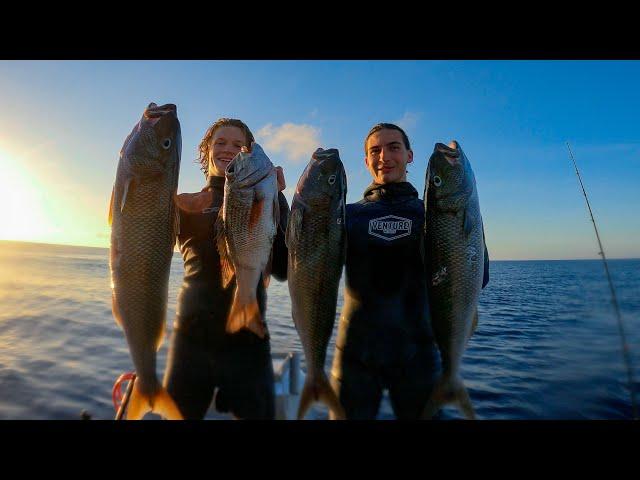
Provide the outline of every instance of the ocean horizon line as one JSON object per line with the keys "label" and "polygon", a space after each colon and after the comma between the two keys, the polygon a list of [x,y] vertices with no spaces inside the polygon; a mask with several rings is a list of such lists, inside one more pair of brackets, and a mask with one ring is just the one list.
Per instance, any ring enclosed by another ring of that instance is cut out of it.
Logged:
{"label": "ocean horizon line", "polygon": [[[61,244],[42,242],[20,240],[6,239],[0,239],[0,243],[24,244],[37,246],[38,245],[43,245],[53,247],[80,248],[89,249],[108,251],[110,247],[101,247],[85,245],[67,244]],[[490,259],[491,262],[504,262],[533,261],[584,261],[601,260],[600,256],[594,256],[596,257],[584,258],[510,258]],[[607,257],[607,260],[640,260],[640,257]],[[178,253],[180,252],[174,248],[174,253]]]}

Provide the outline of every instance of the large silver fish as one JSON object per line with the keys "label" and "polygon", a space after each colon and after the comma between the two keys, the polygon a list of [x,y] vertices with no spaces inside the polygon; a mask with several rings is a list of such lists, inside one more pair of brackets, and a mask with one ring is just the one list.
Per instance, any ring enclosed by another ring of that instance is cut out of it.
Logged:
{"label": "large silver fish", "polygon": [[317,149],[298,182],[287,227],[286,240],[288,251],[288,282],[292,305],[292,316],[303,346],[307,367],[307,371],[298,411],[298,419],[302,419],[313,401],[323,401],[329,408],[334,419],[345,419],[345,413],[325,374],[324,368],[327,347],[334,327],[339,284],[345,259],[346,245],[345,205],[347,188],[344,168],[337,149]]}
{"label": "large silver fish", "polygon": [[258,144],[254,142],[251,152],[239,152],[224,170],[226,178],[223,202],[216,227],[216,240],[221,262],[222,280],[223,287],[227,287],[235,275],[236,287],[232,304],[227,321],[226,332],[233,333],[246,328],[262,338],[266,335],[266,328],[260,312],[257,297],[257,287],[261,277],[266,287],[269,281],[272,245],[276,234],[279,221],[279,211],[278,192],[275,167]]}
{"label": "large silver fish", "polygon": [[147,412],[152,411],[168,419],[183,419],[179,410],[156,376],[156,353],[162,342],[165,327],[170,266],[179,225],[175,200],[178,183],[181,151],[181,133],[175,104],[158,106],[152,102],[145,110],[140,120],[135,126],[122,147],[110,204],[109,219],[111,226],[110,266],[112,293],[112,310],[117,323],[123,328],[137,376],[127,410],[127,419],[141,419]]}
{"label": "large silver fish", "polygon": [[437,142],[429,162],[426,174],[424,199],[425,205],[425,248],[427,281],[432,322],[435,336],[441,355],[443,372],[423,412],[423,418],[431,418],[443,404],[457,402],[467,418],[475,418],[474,411],[467,391],[460,375],[460,366],[467,342],[475,329],[478,319],[477,308],[480,292],[483,286],[485,255],[484,233],[475,178],[469,162],[457,142],[453,141],[448,146]]}

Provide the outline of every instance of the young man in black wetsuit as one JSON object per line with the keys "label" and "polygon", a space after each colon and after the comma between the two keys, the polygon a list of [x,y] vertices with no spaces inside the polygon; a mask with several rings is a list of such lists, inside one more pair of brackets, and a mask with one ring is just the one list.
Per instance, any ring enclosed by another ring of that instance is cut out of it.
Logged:
{"label": "young man in black wetsuit", "polygon": [[[202,419],[206,414],[216,390],[215,403],[217,411],[232,413],[237,419],[275,419],[274,375],[268,335],[263,339],[246,329],[233,334],[225,333],[225,327],[235,288],[235,277],[225,289],[221,284],[220,259],[214,240],[214,225],[223,200],[226,167],[238,152],[251,146],[254,138],[248,127],[240,120],[221,118],[210,127],[200,145],[200,161],[208,182],[200,193],[178,195],[180,222],[179,245],[184,261],[184,280],[178,296],[176,316],[170,347],[164,383],[185,419]],[[280,221],[272,252],[272,275],[281,282],[287,279],[287,250],[284,240],[289,208],[282,191],[286,187],[282,170],[277,167],[280,209]],[[266,292],[261,280],[257,290],[259,307],[263,318],[266,310]]]}
{"label": "young man in black wetsuit", "polygon": [[374,181],[365,191],[363,200],[347,205],[346,218],[348,238],[344,303],[340,319],[331,380],[349,419],[376,419],[384,388],[388,390],[392,408],[397,419],[418,419],[433,387],[440,369],[440,360],[431,325],[424,267],[423,246],[424,205],[416,190],[406,179],[407,165],[414,160],[407,134],[397,125],[383,123],[373,127],[365,139],[365,164]]}

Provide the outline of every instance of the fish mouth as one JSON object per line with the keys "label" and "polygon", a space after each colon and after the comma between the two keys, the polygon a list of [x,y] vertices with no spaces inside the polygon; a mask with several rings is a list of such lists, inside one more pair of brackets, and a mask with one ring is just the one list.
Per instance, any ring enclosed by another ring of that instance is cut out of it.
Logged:
{"label": "fish mouth", "polygon": [[455,166],[461,164],[461,157],[459,145],[454,139],[447,145],[440,143],[436,143],[435,149],[451,166]]}
{"label": "fish mouth", "polygon": [[159,106],[155,103],[151,102],[147,107],[144,112],[145,118],[155,118],[163,116],[168,114],[172,114],[177,116],[177,106],[174,104],[166,104]]}

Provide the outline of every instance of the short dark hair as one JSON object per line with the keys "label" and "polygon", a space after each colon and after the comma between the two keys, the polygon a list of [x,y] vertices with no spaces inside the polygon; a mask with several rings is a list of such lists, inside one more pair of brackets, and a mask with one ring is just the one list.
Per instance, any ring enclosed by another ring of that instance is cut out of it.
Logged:
{"label": "short dark hair", "polygon": [[210,126],[199,145],[199,156],[196,162],[200,163],[201,167],[200,167],[207,178],[208,176],[208,156],[210,149],[210,142],[216,130],[222,127],[229,126],[239,127],[245,135],[247,143],[247,148],[251,149],[251,143],[255,141],[253,134],[245,123],[238,119],[228,118],[222,117]]}
{"label": "short dark hair", "polygon": [[394,124],[388,123],[379,123],[373,126],[367,135],[364,142],[364,146],[365,154],[367,153],[367,142],[369,137],[375,133],[383,129],[397,130],[402,133],[403,142],[407,150],[411,150],[410,143],[407,135],[404,130],[400,127]]}

